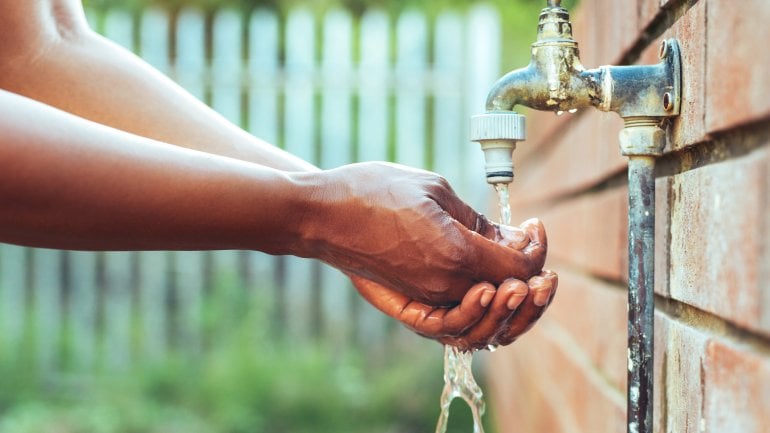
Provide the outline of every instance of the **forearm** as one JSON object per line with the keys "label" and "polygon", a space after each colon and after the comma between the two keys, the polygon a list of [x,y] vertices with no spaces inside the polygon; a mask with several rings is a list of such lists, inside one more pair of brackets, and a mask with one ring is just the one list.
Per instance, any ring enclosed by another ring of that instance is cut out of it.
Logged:
{"label": "forearm", "polygon": [[301,216],[308,209],[317,174],[287,173],[258,165],[169,145],[96,124],[11,93],[0,91],[0,237],[0,241],[42,247],[93,250],[201,249],[256,249],[276,254],[302,254]]}
{"label": "forearm", "polygon": [[0,65],[0,87],[45,103],[90,120],[135,134],[172,144],[252,162],[286,171],[307,171],[318,170],[313,165],[249,134],[231,123],[156,70],[128,51],[88,30],[85,26],[79,26],[68,33],[67,37],[50,40],[39,38],[35,43],[49,45],[30,50],[29,58],[19,57],[11,64]]}

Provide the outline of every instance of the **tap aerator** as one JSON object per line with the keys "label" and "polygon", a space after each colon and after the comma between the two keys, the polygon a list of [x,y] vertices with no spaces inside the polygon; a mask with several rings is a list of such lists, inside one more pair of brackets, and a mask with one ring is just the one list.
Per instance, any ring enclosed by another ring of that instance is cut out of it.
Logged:
{"label": "tap aerator", "polygon": [[471,117],[471,140],[479,143],[484,154],[486,179],[489,184],[512,183],[514,176],[514,167],[512,157],[517,142],[526,139],[526,129],[525,116],[512,111],[493,111]]}

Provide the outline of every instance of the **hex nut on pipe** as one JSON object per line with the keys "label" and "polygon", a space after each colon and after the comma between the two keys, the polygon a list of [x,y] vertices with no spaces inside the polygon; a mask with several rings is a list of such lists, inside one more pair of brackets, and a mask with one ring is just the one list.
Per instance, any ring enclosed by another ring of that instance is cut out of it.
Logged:
{"label": "hex nut on pipe", "polygon": [[662,155],[665,145],[666,139],[666,133],[660,126],[658,121],[636,122],[631,122],[627,121],[625,126],[619,134],[619,138],[621,151],[624,156],[658,156]]}

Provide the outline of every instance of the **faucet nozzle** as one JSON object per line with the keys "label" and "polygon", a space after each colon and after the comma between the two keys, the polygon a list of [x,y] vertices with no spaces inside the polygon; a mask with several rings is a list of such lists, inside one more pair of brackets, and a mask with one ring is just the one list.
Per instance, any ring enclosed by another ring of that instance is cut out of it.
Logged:
{"label": "faucet nozzle", "polygon": [[513,111],[491,111],[481,115],[471,116],[471,140],[479,143],[484,152],[486,177],[488,183],[493,184],[506,183],[512,183],[514,175],[512,154],[517,142],[526,139],[525,122],[525,117]]}

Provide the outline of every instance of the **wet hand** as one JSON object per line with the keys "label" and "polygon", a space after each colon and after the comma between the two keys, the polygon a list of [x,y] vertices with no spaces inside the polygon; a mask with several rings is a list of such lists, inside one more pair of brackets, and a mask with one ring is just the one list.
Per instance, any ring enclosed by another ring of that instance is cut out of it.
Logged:
{"label": "wet hand", "polygon": [[525,283],[519,280],[513,279],[506,280],[497,290],[495,299],[482,319],[459,335],[443,337],[438,339],[441,343],[456,346],[464,350],[481,349],[490,346],[503,346],[511,344],[520,336],[532,328],[549,306],[557,290],[558,284],[558,275],[551,271],[544,271],[539,275],[531,278]]}
{"label": "wet hand", "polygon": [[466,294],[459,305],[452,307],[434,307],[409,298],[401,293],[357,276],[351,276],[352,281],[361,295],[374,306],[422,336],[467,350],[510,344],[519,336],[531,328],[543,313],[552,300],[558,286],[558,278],[554,272],[545,271],[539,275],[531,278],[527,283],[514,279],[508,279],[498,287],[488,283],[480,283],[473,286]]}
{"label": "wet hand", "polygon": [[[500,227],[479,214],[458,198],[446,181],[434,173],[386,163],[363,163],[345,166],[324,172],[311,200],[312,204],[302,219],[302,246],[297,254],[318,258],[348,273],[396,290],[408,298],[425,304],[449,306],[458,305],[473,284],[485,281],[498,285],[510,277],[527,280],[541,271],[546,256],[547,242],[543,226],[536,220],[529,221],[522,227],[526,233],[526,239],[519,231]],[[510,247],[522,244],[528,245],[522,249]]]}

